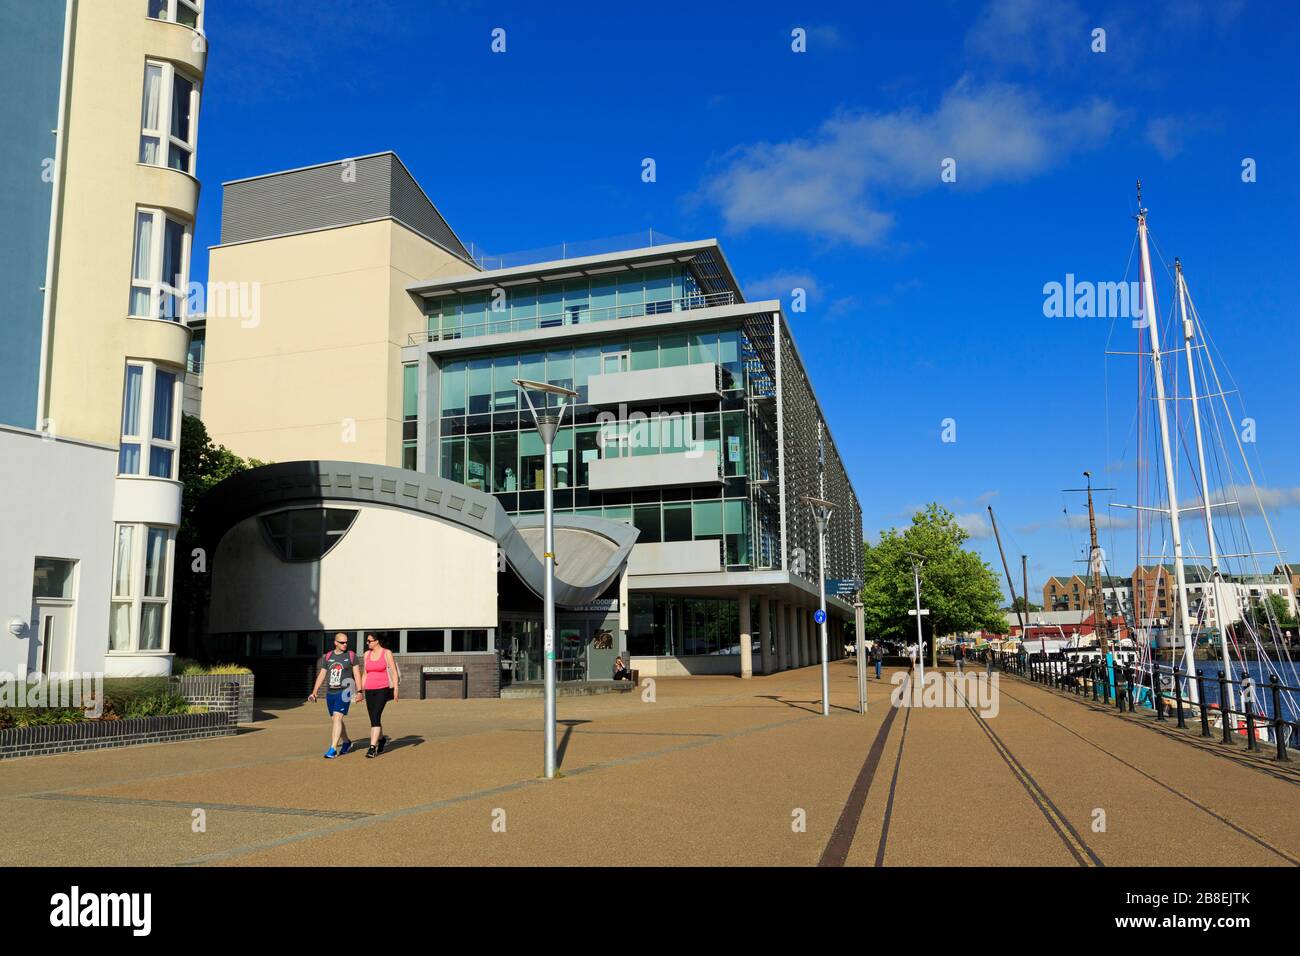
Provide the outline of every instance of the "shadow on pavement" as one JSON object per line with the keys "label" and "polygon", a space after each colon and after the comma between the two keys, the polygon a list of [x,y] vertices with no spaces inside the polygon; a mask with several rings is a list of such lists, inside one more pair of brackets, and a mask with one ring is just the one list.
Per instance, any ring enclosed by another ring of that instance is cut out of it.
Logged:
{"label": "shadow on pavement", "polygon": [[573,731],[574,727],[592,722],[589,720],[562,720],[556,722],[565,725],[566,729],[557,747],[556,764],[557,768],[562,766],[567,747]]}

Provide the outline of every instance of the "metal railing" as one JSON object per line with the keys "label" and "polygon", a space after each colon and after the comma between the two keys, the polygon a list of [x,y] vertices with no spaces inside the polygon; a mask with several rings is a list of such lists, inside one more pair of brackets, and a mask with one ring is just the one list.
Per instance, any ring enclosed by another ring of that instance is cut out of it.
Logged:
{"label": "metal railing", "polygon": [[566,308],[559,312],[524,318],[508,318],[506,310],[487,313],[494,317],[484,322],[444,329],[432,329],[422,332],[411,333],[408,337],[408,345],[416,345],[428,342],[487,336],[567,326],[709,308],[735,304],[735,293],[729,292],[699,294],[638,304],[595,309],[576,307]]}
{"label": "metal railing", "polygon": [[[1214,678],[1199,670],[1193,677],[1176,665],[1154,662],[1108,666],[1099,659],[1079,665],[1057,658],[1035,660],[997,652],[994,666],[1045,686],[1113,706],[1121,712],[1149,711],[1156,722],[1164,723],[1173,718],[1178,728],[1188,728],[1188,718],[1199,721],[1200,737],[1212,738],[1211,715],[1217,711],[1222,745],[1234,746],[1234,733],[1244,733],[1247,751],[1260,751],[1259,730],[1269,728],[1277,761],[1290,761],[1289,750],[1300,745],[1300,722],[1286,720],[1283,707],[1283,693],[1300,694],[1300,688],[1284,684],[1271,672],[1267,684],[1248,676],[1236,680],[1228,678],[1221,669]],[[1206,687],[1217,689],[1217,702],[1207,702]],[[1267,710],[1256,709],[1260,696],[1266,695],[1270,706]],[[1240,706],[1226,706],[1229,688],[1235,688],[1232,696]],[[1183,688],[1187,682],[1196,685],[1194,698]],[[1161,678],[1170,677],[1167,687]]]}

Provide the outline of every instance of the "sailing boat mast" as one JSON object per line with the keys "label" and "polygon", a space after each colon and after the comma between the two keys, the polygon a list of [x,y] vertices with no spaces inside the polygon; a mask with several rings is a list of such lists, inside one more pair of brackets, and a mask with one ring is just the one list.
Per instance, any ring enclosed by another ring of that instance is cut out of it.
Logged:
{"label": "sailing boat mast", "polygon": [[1093,584],[1094,596],[1093,606],[1094,610],[1094,624],[1098,639],[1099,651],[1104,659],[1109,650],[1110,619],[1105,610],[1105,602],[1102,578],[1102,561],[1097,539],[1097,532],[1091,482],[1091,475],[1088,470],[1083,473],[1087,479],[1087,501],[1090,530],[1090,548],[1089,561]]}
{"label": "sailing boat mast", "polygon": [[[1212,520],[1208,473],[1206,467],[1195,371],[1192,353],[1195,325],[1187,316],[1186,303],[1186,287],[1180,259],[1175,258],[1175,270],[1180,316],[1182,323],[1189,388],[1197,451],[1203,514],[1208,541],[1208,550],[1211,569],[1211,591],[1215,605],[1224,673],[1230,676],[1233,672],[1229,657],[1226,634],[1226,611],[1220,588],[1221,578],[1216,539]],[[1233,685],[1230,678],[1227,685],[1228,700],[1225,719],[1236,721],[1231,715],[1235,709]]]}
{"label": "sailing boat mast", "polygon": [[[1141,206],[1140,180],[1137,185],[1138,209],[1137,216],[1142,272],[1144,317],[1151,336],[1151,349],[1166,486],[1168,510],[1173,546],[1179,618],[1183,635],[1185,672],[1189,682],[1189,697],[1199,703],[1196,684],[1193,637],[1189,619],[1186,582],[1179,511],[1168,418],[1167,402],[1159,334],[1159,321],[1156,312],[1148,240],[1146,209]],[[1153,695],[1159,692],[1157,687],[1152,686]]]}

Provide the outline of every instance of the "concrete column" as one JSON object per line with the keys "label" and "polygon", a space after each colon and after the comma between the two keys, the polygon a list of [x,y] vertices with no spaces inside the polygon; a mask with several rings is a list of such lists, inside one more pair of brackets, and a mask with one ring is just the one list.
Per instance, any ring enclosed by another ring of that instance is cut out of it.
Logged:
{"label": "concrete column", "polygon": [[787,604],[779,600],[776,604],[775,623],[775,632],[777,640],[777,666],[779,670],[786,670],[790,668],[791,652],[788,623]]}
{"label": "concrete column", "polygon": [[773,672],[771,646],[772,639],[770,605],[770,599],[764,595],[759,597],[759,628],[761,647],[760,661],[761,673],[768,674]]}
{"label": "concrete column", "polygon": [[790,670],[796,669],[800,664],[800,608],[788,603],[785,607],[785,631],[790,650]]}
{"label": "concrete column", "polygon": [[807,650],[807,625],[806,609],[799,606],[792,606],[793,623],[792,628],[795,634],[796,660],[796,666],[803,667],[808,663]]}
{"label": "concrete column", "polygon": [[752,661],[752,643],[750,593],[748,589],[741,589],[738,594],[740,642],[740,676],[744,679],[752,678],[753,674]]}

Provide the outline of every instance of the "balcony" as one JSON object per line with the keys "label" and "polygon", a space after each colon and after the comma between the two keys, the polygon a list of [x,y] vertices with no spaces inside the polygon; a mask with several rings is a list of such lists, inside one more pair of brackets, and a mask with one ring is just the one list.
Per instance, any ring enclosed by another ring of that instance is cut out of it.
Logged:
{"label": "balcony", "polygon": [[696,364],[600,374],[588,377],[589,394],[588,401],[592,406],[609,406],[626,405],[722,396],[722,372],[718,365],[711,363]]}
{"label": "balcony", "polygon": [[575,305],[561,308],[555,304],[538,306],[539,309],[555,309],[547,314],[518,318],[511,318],[507,310],[487,313],[488,317],[485,321],[477,321],[450,328],[413,333],[408,336],[408,345],[417,345],[435,341],[516,333],[527,331],[577,325],[585,325],[605,321],[690,311],[734,304],[737,299],[732,291],[708,294],[697,294],[675,299],[668,299],[640,304],[593,309]]}
{"label": "balcony", "polygon": [[659,487],[718,484],[724,481],[719,453],[711,448],[692,451],[613,458],[601,458],[588,464],[588,483],[591,490],[596,491]]}

